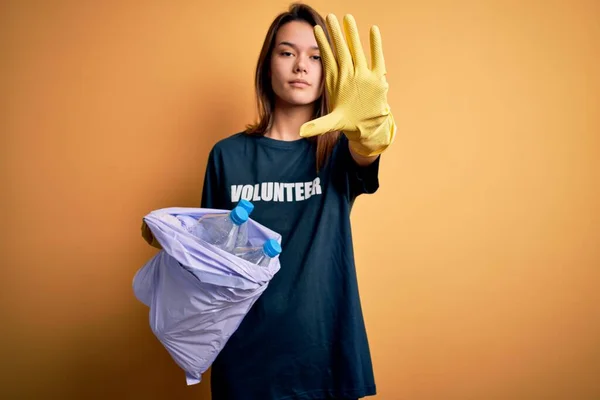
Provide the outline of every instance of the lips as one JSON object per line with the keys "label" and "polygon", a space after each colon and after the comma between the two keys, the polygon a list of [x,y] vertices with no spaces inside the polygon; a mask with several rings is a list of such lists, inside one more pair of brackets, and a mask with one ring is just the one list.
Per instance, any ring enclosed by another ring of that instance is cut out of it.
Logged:
{"label": "lips", "polygon": [[306,87],[311,85],[307,82],[307,81],[299,79],[289,81],[290,85],[297,87]]}

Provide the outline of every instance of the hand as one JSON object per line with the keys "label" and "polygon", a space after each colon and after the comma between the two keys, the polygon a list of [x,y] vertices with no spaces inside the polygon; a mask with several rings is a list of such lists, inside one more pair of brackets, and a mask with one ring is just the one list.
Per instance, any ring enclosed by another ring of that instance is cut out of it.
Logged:
{"label": "hand", "polygon": [[142,233],[142,236],[147,243],[151,246],[159,249],[163,249],[162,248],[161,244],[157,241],[152,232],[148,226],[145,221],[143,221],[141,229]]}
{"label": "hand", "polygon": [[396,126],[387,101],[388,84],[385,78],[386,72],[379,29],[374,25],[370,32],[371,58],[371,68],[369,68],[362,47],[354,18],[350,15],[344,16],[344,26],[348,44],[344,41],[337,19],[332,13],[325,18],[337,53],[337,62],[322,29],[319,25],[313,27],[324,65],[326,85],[332,110],[329,114],[303,124],[300,130],[300,136],[309,137],[335,131],[341,131],[348,137],[351,150],[362,156],[368,157],[380,154],[393,142],[396,132]]}

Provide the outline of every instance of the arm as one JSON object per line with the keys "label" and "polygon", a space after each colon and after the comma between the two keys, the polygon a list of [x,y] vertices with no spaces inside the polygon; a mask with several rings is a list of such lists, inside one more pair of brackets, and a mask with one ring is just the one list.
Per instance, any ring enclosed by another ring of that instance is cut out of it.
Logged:
{"label": "arm", "polygon": [[349,149],[351,155],[354,160],[359,166],[364,167],[371,165],[379,156],[380,155],[370,156],[364,156],[357,153],[353,150],[349,143],[348,144]]}

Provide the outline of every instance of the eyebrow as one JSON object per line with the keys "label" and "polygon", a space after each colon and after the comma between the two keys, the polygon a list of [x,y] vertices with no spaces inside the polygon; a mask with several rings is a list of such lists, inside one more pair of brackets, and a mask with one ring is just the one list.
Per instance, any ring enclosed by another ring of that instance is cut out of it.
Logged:
{"label": "eyebrow", "polygon": [[[284,45],[286,45],[291,47],[297,49],[297,46],[291,42],[283,41],[278,44],[279,46]],[[317,46],[311,46],[311,49],[315,50],[319,50],[319,47]]]}

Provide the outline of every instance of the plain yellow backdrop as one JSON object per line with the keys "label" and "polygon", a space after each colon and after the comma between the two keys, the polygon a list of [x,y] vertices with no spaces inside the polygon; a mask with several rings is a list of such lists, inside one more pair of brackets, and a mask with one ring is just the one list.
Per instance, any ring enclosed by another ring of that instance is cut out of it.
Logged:
{"label": "plain yellow backdrop", "polygon": [[[311,4],[322,13],[354,14],[367,51],[369,26],[376,23],[381,28],[390,86],[389,100],[399,126],[397,141],[382,158],[379,192],[358,199],[352,217],[360,288],[379,392],[378,400],[600,400],[600,1],[402,1],[314,0]],[[290,2],[267,0],[260,5],[245,1],[3,1],[0,7],[1,92],[0,147],[2,206],[0,300],[0,398],[10,399],[209,399],[209,374],[198,386],[186,387],[183,374],[149,330],[147,308],[133,298],[132,275],[156,252],[140,238],[141,217],[155,208],[199,205],[207,152],[216,141],[243,129],[254,117],[253,72],[268,23]]]}

